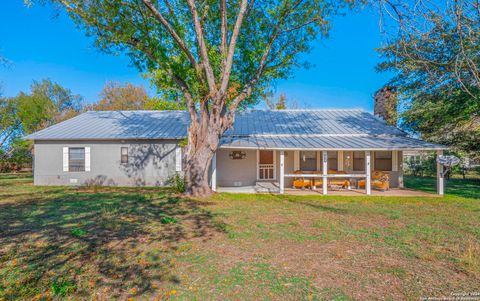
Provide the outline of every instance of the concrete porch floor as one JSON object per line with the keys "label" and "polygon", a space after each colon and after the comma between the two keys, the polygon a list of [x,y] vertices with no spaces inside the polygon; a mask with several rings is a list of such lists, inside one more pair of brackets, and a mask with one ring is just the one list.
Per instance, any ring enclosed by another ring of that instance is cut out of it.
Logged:
{"label": "concrete porch floor", "polygon": [[[279,188],[278,183],[263,182],[253,186],[229,187],[218,187],[216,192],[237,193],[279,193]],[[385,196],[426,197],[435,197],[439,195],[427,192],[409,189],[402,189],[394,188],[387,191],[381,191],[372,189],[371,194],[373,196]],[[328,189],[328,195],[349,196],[365,196],[366,194],[364,189],[353,189],[349,190],[345,189]],[[322,191],[321,187],[316,189],[301,189],[285,188],[285,194],[296,195],[322,195]]]}

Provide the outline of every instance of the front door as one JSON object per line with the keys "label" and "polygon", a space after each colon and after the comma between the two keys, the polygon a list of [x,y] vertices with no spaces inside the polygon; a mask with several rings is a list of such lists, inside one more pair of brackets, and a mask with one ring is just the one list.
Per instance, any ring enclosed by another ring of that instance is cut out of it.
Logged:
{"label": "front door", "polygon": [[275,153],[274,151],[264,150],[259,150],[257,155],[258,159],[258,180],[275,180],[276,175],[275,174]]}

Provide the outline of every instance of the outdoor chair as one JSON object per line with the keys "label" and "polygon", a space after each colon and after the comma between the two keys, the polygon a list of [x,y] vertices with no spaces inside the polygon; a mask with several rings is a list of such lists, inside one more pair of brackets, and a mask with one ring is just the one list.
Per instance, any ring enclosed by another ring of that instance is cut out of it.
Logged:
{"label": "outdoor chair", "polygon": [[[371,175],[371,187],[375,189],[377,189],[383,191],[389,190],[389,174],[381,171],[373,171]],[[365,188],[365,185],[366,181],[364,180],[359,180],[358,183],[358,187],[361,188]]]}
{"label": "outdoor chair", "polygon": [[[311,182],[309,178],[305,179],[304,177],[295,177],[293,180],[293,187],[299,189],[307,188],[311,186]],[[297,170],[293,172],[295,173],[293,174],[299,174],[306,173],[299,170]]]}
{"label": "outdoor chair", "polygon": [[[348,179],[342,178],[330,178],[328,181],[328,185],[331,186],[339,186],[343,188],[347,188],[350,187],[350,182]],[[329,170],[328,169],[328,174],[346,174],[346,172],[345,171]]]}

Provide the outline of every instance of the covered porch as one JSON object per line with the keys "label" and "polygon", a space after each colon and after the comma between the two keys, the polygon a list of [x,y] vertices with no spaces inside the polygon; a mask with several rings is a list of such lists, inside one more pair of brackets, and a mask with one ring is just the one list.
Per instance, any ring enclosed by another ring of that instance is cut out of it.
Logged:
{"label": "covered porch", "polygon": [[[304,195],[320,194],[325,195],[371,195],[394,196],[423,196],[432,194],[403,188],[403,149],[392,150],[378,149],[367,150],[349,149],[314,150],[310,149],[297,150],[285,149],[246,149],[224,148],[219,150],[212,161],[211,183],[213,191],[239,193],[272,193]],[[443,195],[444,189],[444,183],[442,166],[437,164],[437,194]],[[435,150],[438,155],[442,154],[443,150]]]}

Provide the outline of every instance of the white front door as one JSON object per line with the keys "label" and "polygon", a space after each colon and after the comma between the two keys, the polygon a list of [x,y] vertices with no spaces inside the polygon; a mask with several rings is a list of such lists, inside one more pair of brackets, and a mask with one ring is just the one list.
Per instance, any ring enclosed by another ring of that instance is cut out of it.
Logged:
{"label": "white front door", "polygon": [[257,180],[275,180],[276,176],[275,151],[265,150],[258,150],[257,153]]}

